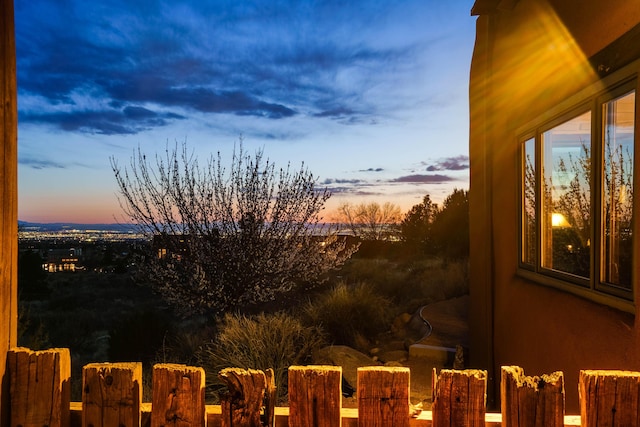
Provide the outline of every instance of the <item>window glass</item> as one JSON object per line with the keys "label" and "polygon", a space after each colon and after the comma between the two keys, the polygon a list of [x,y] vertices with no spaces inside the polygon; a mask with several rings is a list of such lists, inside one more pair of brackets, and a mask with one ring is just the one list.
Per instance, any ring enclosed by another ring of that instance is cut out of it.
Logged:
{"label": "window glass", "polygon": [[590,277],[591,268],[590,261],[591,231],[591,193],[590,189],[591,173],[591,112],[587,112],[552,128],[543,133],[542,138],[543,157],[542,240],[542,267],[586,278]]}
{"label": "window glass", "polygon": [[635,92],[631,92],[603,104],[603,160],[604,164],[602,200],[602,237],[603,241],[602,250],[602,281],[631,291],[632,251],[632,223],[634,140]]}
{"label": "window glass", "polygon": [[522,243],[522,262],[533,267],[536,261],[536,195],[535,191],[536,183],[535,158],[535,138],[530,138],[524,142],[523,153],[523,166],[523,207],[522,230],[523,236]]}

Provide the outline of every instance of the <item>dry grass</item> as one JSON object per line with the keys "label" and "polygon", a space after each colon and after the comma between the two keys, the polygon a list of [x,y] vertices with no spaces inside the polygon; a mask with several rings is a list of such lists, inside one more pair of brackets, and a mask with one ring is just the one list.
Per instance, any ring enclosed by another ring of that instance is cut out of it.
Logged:
{"label": "dry grass", "polygon": [[319,295],[307,304],[303,311],[303,316],[307,323],[320,326],[327,334],[333,344],[347,345],[360,350],[368,350],[368,348],[362,348],[367,342],[388,328],[391,320],[392,313],[390,300],[374,292],[367,283],[360,283],[351,285],[341,282],[325,293]]}
{"label": "dry grass", "polygon": [[208,389],[213,392],[220,388],[221,384],[217,377],[217,373],[224,368],[233,367],[265,370],[273,367],[279,399],[286,395],[287,371],[289,366],[308,363],[313,352],[324,344],[322,332],[316,327],[303,325],[300,320],[283,312],[272,314],[261,314],[251,317],[234,314],[227,314],[219,325],[219,332],[215,340],[204,346],[199,354],[199,364],[204,367],[207,374]]}

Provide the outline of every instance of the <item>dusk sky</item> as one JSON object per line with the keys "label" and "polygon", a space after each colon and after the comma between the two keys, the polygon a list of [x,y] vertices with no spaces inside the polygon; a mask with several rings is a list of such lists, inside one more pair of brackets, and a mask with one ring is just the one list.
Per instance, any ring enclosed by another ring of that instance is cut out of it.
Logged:
{"label": "dusk sky", "polygon": [[439,202],[455,188],[468,188],[468,82],[476,19],[469,14],[474,0],[379,0],[373,1],[186,0],[19,0],[15,1],[19,123],[19,220],[34,222],[112,223],[122,220],[110,158],[125,166],[138,147],[149,156],[184,142],[203,160],[219,151],[228,159],[241,134],[247,151],[261,150],[279,167],[290,162],[295,169],[303,162],[333,194],[327,206],[328,212],[344,201],[396,202],[405,211],[428,195]]}

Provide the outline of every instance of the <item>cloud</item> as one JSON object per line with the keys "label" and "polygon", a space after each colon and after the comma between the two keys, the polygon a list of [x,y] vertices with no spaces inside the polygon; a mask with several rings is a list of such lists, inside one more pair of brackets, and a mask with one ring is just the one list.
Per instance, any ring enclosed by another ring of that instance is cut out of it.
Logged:
{"label": "cloud", "polygon": [[33,169],[39,169],[37,170],[46,169],[63,169],[67,166],[57,162],[43,159],[38,159],[30,157],[25,157],[20,156],[19,159],[19,164],[23,166],[29,167]]}
{"label": "cloud", "polygon": [[384,169],[380,167],[376,168],[371,168],[360,170],[358,171],[361,172],[380,172],[384,171]]}
{"label": "cloud", "polygon": [[[193,0],[170,2],[151,0],[143,2],[66,0],[64,8],[49,0],[34,0],[16,5],[16,37],[20,96],[39,96],[48,104],[47,113],[21,106],[22,122],[51,123],[66,131],[108,134],[130,134],[167,124],[169,113],[182,116],[191,111],[207,115],[228,114],[274,120],[282,120],[303,114],[314,118],[328,118],[345,125],[378,123],[379,112],[395,111],[379,102],[402,102],[401,97],[389,92],[379,99],[374,94],[398,81],[401,73],[423,73],[415,59],[422,48],[412,32],[394,34],[394,42],[385,42],[371,30],[372,21],[385,28],[387,12],[398,9],[393,3],[383,2],[367,8],[326,2],[311,5],[292,2],[285,7],[268,1],[246,3],[225,1],[208,4]],[[75,96],[80,93],[90,101],[91,108],[79,104]],[[96,105],[126,108],[121,112],[99,110]],[[163,116],[150,114],[141,108],[168,112]]]}
{"label": "cloud", "polygon": [[444,175],[437,174],[431,175],[413,174],[415,175],[410,175],[399,177],[390,181],[396,183],[441,183],[451,181],[452,179],[451,177]]}
{"label": "cloud", "polygon": [[435,163],[427,166],[425,170],[429,172],[442,171],[454,171],[465,170],[469,169],[469,157],[466,155],[459,155],[459,156],[444,158],[439,160]]}
{"label": "cloud", "polygon": [[383,191],[377,190],[376,192],[375,187],[358,188],[360,187],[342,187],[330,187],[329,190],[331,193],[336,195],[341,194],[346,194],[356,196],[369,196],[385,194]]}
{"label": "cloud", "polygon": [[330,179],[325,179],[322,183],[322,185],[343,184],[358,184],[363,183],[363,181],[358,179],[332,179],[328,178]]}
{"label": "cloud", "polygon": [[143,107],[135,106],[128,106],[120,110],[105,110],[57,112],[41,113],[20,113],[20,120],[27,123],[46,124],[51,124],[64,131],[73,131],[96,134],[109,135],[119,135],[134,134],[155,127],[165,126],[173,120],[183,119],[184,117],[174,113],[158,113]]}

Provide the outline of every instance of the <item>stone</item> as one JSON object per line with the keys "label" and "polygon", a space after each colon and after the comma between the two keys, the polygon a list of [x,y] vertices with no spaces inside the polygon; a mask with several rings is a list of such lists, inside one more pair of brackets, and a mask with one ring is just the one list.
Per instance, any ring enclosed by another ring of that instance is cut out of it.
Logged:
{"label": "stone", "polygon": [[395,318],[391,326],[391,330],[395,337],[402,339],[406,337],[407,331],[407,325],[410,321],[412,316],[408,313],[402,313]]}
{"label": "stone", "polygon": [[325,365],[341,366],[343,378],[354,390],[357,386],[357,370],[359,367],[372,366],[379,366],[382,364],[376,361],[364,354],[348,346],[335,345],[323,348],[318,351],[314,358],[314,364]]}
{"label": "stone", "polygon": [[379,360],[385,363],[394,361],[397,362],[405,362],[408,358],[408,352],[404,350],[394,350],[390,351],[381,352],[378,356]]}

